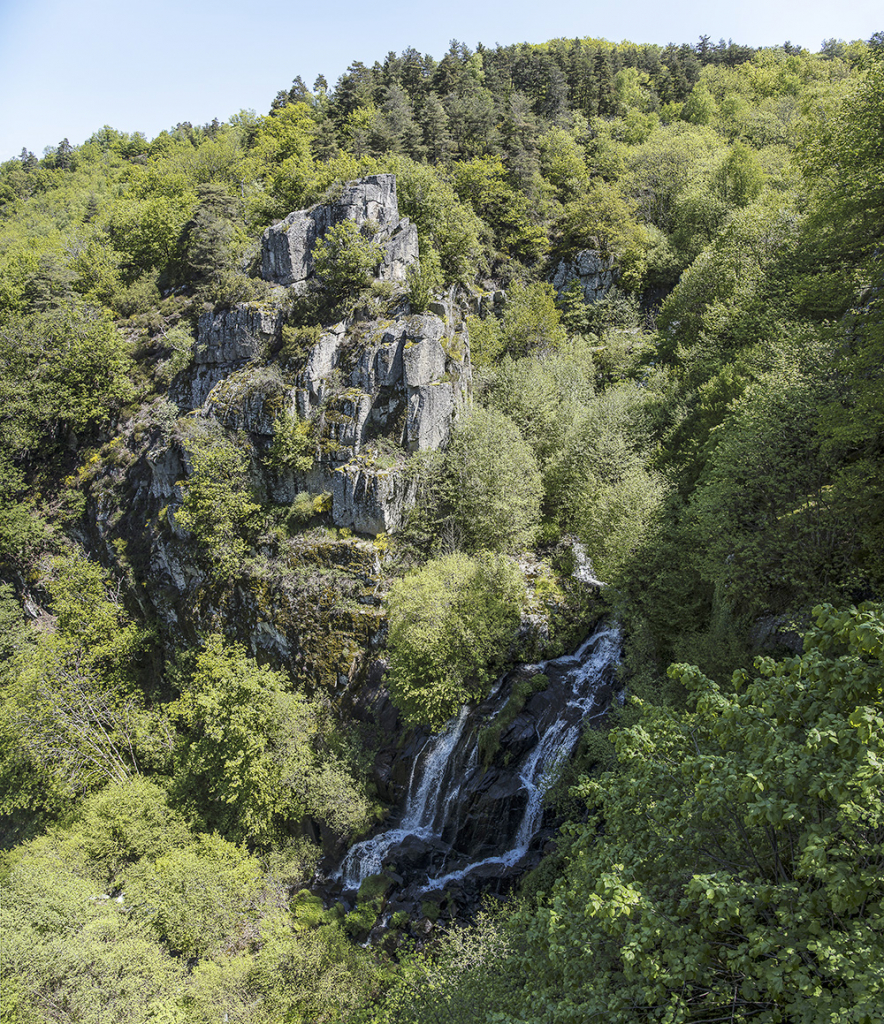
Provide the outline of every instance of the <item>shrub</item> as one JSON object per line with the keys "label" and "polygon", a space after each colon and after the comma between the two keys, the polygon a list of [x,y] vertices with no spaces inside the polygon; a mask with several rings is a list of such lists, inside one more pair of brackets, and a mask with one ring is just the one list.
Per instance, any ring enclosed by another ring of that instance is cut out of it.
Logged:
{"label": "shrub", "polygon": [[381,246],[362,235],[355,222],[348,220],[330,228],[316,244],[314,251],[315,274],[329,291],[333,299],[340,300],[352,297],[362,288],[368,285],[380,266],[383,258],[383,250]]}
{"label": "shrub", "polygon": [[394,702],[408,722],[423,722],[438,730],[465,702],[483,699],[489,691],[496,671],[506,658],[518,634],[521,608],[525,599],[524,581],[517,567],[505,557],[485,552],[476,559],[458,552],[432,561],[395,584],[388,597],[390,667],[387,681]]}
{"label": "shrub", "polygon": [[313,456],[314,446],[312,421],[300,419],[295,411],[284,410],[273,422],[273,439],[268,455],[269,464],[277,471],[288,470],[300,473],[307,473],[313,465]]}

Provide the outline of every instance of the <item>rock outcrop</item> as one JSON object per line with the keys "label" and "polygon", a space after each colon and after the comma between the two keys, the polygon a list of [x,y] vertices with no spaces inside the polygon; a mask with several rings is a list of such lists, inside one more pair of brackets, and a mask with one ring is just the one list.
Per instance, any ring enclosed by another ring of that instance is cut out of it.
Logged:
{"label": "rock outcrop", "polygon": [[338,453],[357,456],[366,442],[385,433],[410,452],[440,447],[447,441],[455,416],[467,399],[471,382],[468,335],[464,323],[454,327],[433,314],[425,314],[332,328],[312,349],[299,379],[298,410],[303,418],[316,418],[323,414],[329,439],[337,445]]}
{"label": "rock outcrop", "polygon": [[249,363],[266,358],[272,346],[279,336],[281,317],[278,310],[244,302],[229,309],[205,312],[199,319],[191,366],[172,387],[171,396],[181,408],[191,410],[201,406],[214,386],[233,372]]}
{"label": "rock outcrop", "polygon": [[582,288],[585,300],[589,304],[596,302],[605,297],[618,280],[619,272],[613,257],[603,257],[597,250],[583,250],[575,255],[573,259],[560,262],[554,271],[551,281],[558,294],[562,294],[573,280],[577,280]]}
{"label": "rock outcrop", "polygon": [[[380,544],[368,539],[400,527],[414,498],[415,485],[404,470],[412,453],[444,445],[471,392],[469,337],[455,296],[439,297],[432,313],[409,315],[403,288],[374,299],[384,317],[352,317],[322,328],[297,355],[283,347],[289,296],[278,286],[264,301],[207,311],[199,318],[191,362],[173,381],[161,415],[132,426],[125,449],[118,451],[103,488],[114,491],[123,514],[114,516],[96,505],[95,539],[112,563],[122,549],[144,571],[141,599],[182,647],[195,643],[223,618],[244,643],[324,686],[344,686],[382,641]],[[255,501],[265,505],[268,527],[250,538],[254,555],[230,578],[220,579],[212,564],[213,556],[175,521],[193,468],[189,455],[190,439],[206,425],[193,420],[213,420],[235,435]],[[346,219],[374,225],[389,257],[380,274],[400,279],[417,256],[416,229],[399,218],[394,177],[384,175],[345,185],[337,202],[293,215],[265,237],[265,257],[279,282],[310,271],[310,247],[328,226]],[[294,431],[308,422],[295,458],[276,458],[280,431]],[[353,538],[328,530],[330,523],[367,536]]]}
{"label": "rock outcrop", "polygon": [[405,281],[407,269],[419,256],[417,227],[407,219],[399,216],[395,175],[377,175],[346,183],[335,200],[289,214],[283,221],[266,229],[262,238],[262,277],[267,281],[302,290],[314,273],[313,249],[316,243],[333,226],[349,220],[361,228],[367,225],[374,228],[370,238],[382,246],[384,258],[378,275],[382,281]]}

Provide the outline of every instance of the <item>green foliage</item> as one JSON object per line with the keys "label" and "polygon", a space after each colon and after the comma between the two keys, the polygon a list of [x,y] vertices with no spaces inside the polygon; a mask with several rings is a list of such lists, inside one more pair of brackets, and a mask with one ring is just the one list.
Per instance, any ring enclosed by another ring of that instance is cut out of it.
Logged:
{"label": "green foliage", "polygon": [[447,521],[454,542],[461,544],[468,550],[511,551],[530,546],[539,525],[542,490],[541,476],[532,451],[513,422],[496,410],[476,407],[468,418],[455,429],[445,457],[449,514]]}
{"label": "green foliage", "polygon": [[31,638],[31,632],[27,626],[22,608],[12,587],[4,583],[0,583],[0,664],[10,658],[28,643]]}
{"label": "green foliage", "polygon": [[524,928],[524,944],[516,962],[531,965],[530,982],[523,988],[521,1021],[577,1021],[601,1014],[614,1021],[633,1022],[636,1004],[674,1023],[714,1018],[815,1022],[825,1017],[873,1024],[881,994],[880,852],[882,820],[877,764],[882,745],[881,690],[884,625],[878,605],[837,612],[829,605],[814,609],[818,625],[806,637],[804,654],[778,662],[759,658],[754,679],[746,672],[735,673],[732,693],[721,689],[688,665],[670,671],[695,693],[695,709],[682,714],[646,707],[637,725],[613,734],[622,770],[580,787],[594,814],[586,825],[577,826],[566,870],[543,910],[516,919],[516,934]]}
{"label": "green foliage", "polygon": [[675,289],[663,304],[658,322],[661,335],[661,352],[665,358],[674,358],[679,344],[690,354],[690,346],[703,344],[719,365],[743,345],[774,335],[777,329],[777,315],[783,304],[782,286],[776,275],[782,262],[789,254],[796,241],[796,219],[788,207],[760,203],[749,207],[734,216],[726,227],[683,275]]}
{"label": "green foliage", "polygon": [[307,473],[313,465],[315,444],[313,433],[313,423],[309,420],[301,420],[295,411],[286,410],[274,421],[272,443],[268,453],[268,462],[276,471],[289,470],[298,473]]}
{"label": "green foliage", "polygon": [[139,773],[141,760],[162,762],[161,721],[146,710],[144,698],[135,685],[134,663],[143,653],[150,635],[130,621],[102,568],[77,554],[54,561],[52,575],[45,581],[52,595],[56,624],[55,632],[41,634],[35,645],[22,647],[8,665],[9,681],[3,696],[4,762],[2,772],[4,809],[40,805],[39,786],[27,781],[28,773],[40,769],[50,802],[61,793],[74,793],[108,781],[122,783]]}
{"label": "green foliage", "polygon": [[65,428],[81,431],[101,422],[135,394],[131,381],[131,363],[128,349],[109,316],[102,310],[72,300],[69,305],[8,320],[0,325],[0,402],[4,450],[13,457],[21,458]]}
{"label": "green foliage", "polygon": [[647,465],[645,429],[642,422],[647,392],[628,382],[620,387],[612,387],[581,408],[574,409],[563,427],[559,444],[547,460],[544,483],[546,495],[563,530],[576,533],[584,543],[598,577],[607,580],[619,573],[627,558],[643,537],[664,492],[663,480]]}
{"label": "green foliage", "polygon": [[722,601],[745,612],[781,611],[791,603],[805,605],[816,595],[830,597],[851,593],[860,581],[856,574],[856,541],[859,525],[849,508],[841,504],[832,483],[835,468],[816,425],[818,410],[827,390],[817,375],[805,375],[789,366],[764,377],[733,405],[725,422],[711,432],[707,465],[689,504],[689,542],[701,575],[714,583]]}
{"label": "green foliage", "polygon": [[401,214],[410,218],[418,227],[422,260],[429,260],[429,265],[421,273],[433,274],[433,254],[437,253],[444,283],[472,281],[484,262],[483,236],[488,231],[468,204],[461,202],[448,180],[438,169],[399,156],[384,159],[383,166],[397,176],[397,196]]}
{"label": "green foliage", "polygon": [[120,253],[125,278],[129,284],[145,271],[170,271],[177,266],[183,255],[182,237],[184,229],[195,207],[196,195],[188,190],[180,194],[164,195],[148,195],[130,200],[116,207],[110,227],[110,236],[115,249]]}
{"label": "green foliage", "polygon": [[111,783],[82,803],[77,829],[83,850],[97,870],[111,883],[131,866],[146,857],[154,860],[173,849],[188,845],[193,837],[183,818],[168,806],[166,792],[156,784],[142,777],[135,777],[122,784]]}
{"label": "green foliage", "polygon": [[435,292],[442,285],[442,274],[441,265],[438,253],[429,245],[424,245],[418,266],[409,268],[407,278],[409,304],[412,313],[421,313],[427,310]]}
{"label": "green foliage", "polygon": [[364,828],[370,814],[366,799],[352,779],[347,765],[323,745],[320,711],[299,693],[291,691],[285,674],[258,665],[241,647],[225,645],[221,637],[213,634],[197,657],[193,673],[181,680],[182,695],[170,711],[188,730],[178,762],[177,798],[196,809],[209,825],[227,834],[266,847],[285,835],[286,830],[309,814],[322,821],[342,837]]}
{"label": "green foliage", "polygon": [[92,1024],[110,1020],[141,1022],[181,1020],[174,1013],[174,998],[185,978],[184,966],[145,934],[141,921],[133,918],[130,907],[100,891],[75,843],[49,835],[18,850],[4,889],[0,919],[4,934],[4,952],[1,982],[4,1020],[18,1024],[58,1020],[60,1007],[68,1018]]}
{"label": "green foliage", "polygon": [[492,314],[483,318],[473,315],[469,315],[465,318],[470,340],[470,353],[472,366],[477,369],[492,366],[505,351],[505,343],[500,323]]}
{"label": "green foliage", "polygon": [[508,292],[502,320],[502,333],[506,350],[512,356],[541,355],[561,347],[567,338],[561,323],[561,316],[555,304],[555,293],[551,285],[544,282],[534,282],[527,285],[516,283]]}
{"label": "green foliage", "polygon": [[408,721],[424,723],[437,730],[465,703],[482,699],[488,693],[496,670],[515,642],[525,593],[521,573],[505,556],[484,553],[474,559],[464,554],[451,554],[429,562],[393,585],[385,603],[389,620],[389,660],[388,683],[393,701]]}
{"label": "green foliage", "polygon": [[244,535],[252,516],[260,509],[252,499],[248,473],[249,459],[241,444],[233,443],[217,425],[194,429],[185,442],[193,473],[179,484],[183,493],[182,503],[174,512],[175,524],[192,533],[202,548],[209,572],[218,581],[227,580],[237,573],[249,547]]}
{"label": "green foliage", "polygon": [[338,301],[354,297],[360,290],[368,285],[378,269],[383,259],[382,247],[363,235],[353,221],[347,220],[330,228],[316,244],[313,252],[316,275],[328,290],[333,300]]}
{"label": "green foliage", "polygon": [[194,340],[187,328],[181,325],[176,325],[163,333],[162,340],[163,346],[169,354],[167,358],[158,368],[157,376],[161,384],[168,386],[176,376],[190,365],[193,357]]}
{"label": "green foliage", "polygon": [[[433,1024],[511,1020],[504,1013],[512,1004],[513,977],[501,974],[501,966],[510,950],[510,938],[498,919],[483,911],[472,928],[457,927],[447,928],[434,945],[432,955],[410,952],[400,958],[400,970],[383,1002],[358,1019],[368,1024]],[[527,1007],[518,1006],[517,1013],[527,1012]]]}
{"label": "green foliage", "polygon": [[559,255],[566,258],[581,250],[588,249],[597,250],[605,261],[613,256],[621,270],[621,279],[624,284],[634,288],[641,284],[643,271],[643,252],[647,245],[648,233],[637,223],[635,204],[625,197],[621,188],[599,179],[593,179],[584,192],[566,205],[557,226],[560,237],[555,249]]}
{"label": "green foliage", "polygon": [[189,957],[202,956],[217,949],[222,941],[238,933],[243,937],[257,917],[257,905],[260,889],[260,872],[257,860],[242,849],[219,837],[207,835],[189,846],[169,851],[152,862],[145,862],[129,873],[127,881],[127,898],[136,917],[151,926],[157,937],[174,952]]}
{"label": "green foliage", "polygon": [[505,254],[515,256],[530,263],[542,258],[548,250],[549,244],[544,232],[532,222],[530,202],[526,196],[507,181],[506,169],[498,157],[484,156],[466,162],[455,164],[453,186],[459,198],[466,203],[492,228],[498,248]]}

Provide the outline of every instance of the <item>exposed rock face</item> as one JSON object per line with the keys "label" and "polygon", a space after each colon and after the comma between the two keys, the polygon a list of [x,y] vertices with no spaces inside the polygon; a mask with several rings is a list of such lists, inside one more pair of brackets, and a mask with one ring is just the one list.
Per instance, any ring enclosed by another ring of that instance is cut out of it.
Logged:
{"label": "exposed rock face", "polygon": [[551,279],[552,284],[559,295],[564,292],[572,280],[578,280],[583,290],[585,301],[590,304],[603,299],[620,277],[613,256],[606,259],[596,250],[582,250],[572,260],[559,262]]}
{"label": "exposed rock face", "polygon": [[[212,551],[204,549],[175,521],[192,467],[188,453],[190,431],[200,427],[173,415],[155,421],[148,435],[132,429],[125,461],[108,470],[124,514],[111,517],[102,506],[94,510],[95,539],[113,563],[120,539],[144,573],[140,599],[183,646],[194,643],[223,619],[240,638],[276,661],[327,686],[344,686],[384,638],[379,594],[381,543],[330,535],[327,522],[373,536],[402,525],[416,488],[403,471],[411,453],[444,444],[471,391],[469,338],[453,292],[435,304],[437,314],[405,315],[402,289],[393,289],[384,319],[348,320],[325,327],[311,348],[298,357],[276,358],[286,314],[272,299],[207,312],[200,316],[191,365],[174,379],[168,398],[183,412],[217,422],[232,433],[245,459],[255,500],[267,504],[269,529],[256,539],[255,559],[243,563],[236,576],[222,580],[212,566]],[[287,218],[291,236],[305,239],[299,273],[311,271],[309,249],[319,230],[345,219],[375,223],[388,257],[381,274],[400,278],[417,255],[416,229],[399,218],[393,176],[379,176],[346,185],[338,202]],[[292,459],[276,458],[275,431],[298,431],[290,416],[312,424]],[[281,245],[291,268],[290,236],[278,225],[264,256],[279,270]]]}
{"label": "exposed rock face", "polygon": [[268,437],[272,436],[274,421],[286,405],[288,390],[278,367],[274,365],[264,366],[247,365],[235,370],[212,387],[203,405],[203,413],[214,417],[228,428]]}
{"label": "exposed rock face", "polygon": [[203,405],[209,393],[216,384],[247,363],[265,358],[273,342],[278,338],[281,322],[279,312],[248,304],[240,304],[230,309],[204,312],[199,320],[192,367],[181,376],[171,390],[171,396],[181,408],[191,410]]}
{"label": "exposed rock face", "polygon": [[332,510],[335,523],[364,533],[376,535],[400,524],[408,507],[413,499],[412,488],[407,485],[399,472],[363,466],[354,461],[346,464],[324,478],[323,483],[328,482],[332,495]]}
{"label": "exposed rock face", "polygon": [[[431,313],[378,321],[343,322],[329,327],[308,353],[302,369],[295,374],[263,359],[279,331],[276,315],[244,306],[201,317],[194,366],[178,380],[173,394],[181,407],[216,419],[226,427],[252,436],[259,450],[271,442],[277,420],[286,410],[314,423],[316,460],[309,474],[256,480],[259,490],[279,503],[291,502],[299,491],[332,493],[332,518],[335,525],[374,535],[399,527],[412,500],[414,490],[403,481],[400,471],[409,453],[443,447],[471,392],[468,332],[452,307],[444,319]],[[388,456],[379,466],[369,450],[373,442],[382,442]]]}
{"label": "exposed rock face", "polygon": [[199,318],[197,342],[193,360],[198,364],[225,364],[248,361],[266,357],[270,344],[279,335],[279,313],[248,304],[240,304],[231,309],[205,313]]}
{"label": "exposed rock face", "polygon": [[302,288],[314,272],[313,250],[316,243],[333,226],[350,219],[360,228],[368,222],[378,226],[372,240],[380,244],[384,251],[384,261],[379,273],[381,280],[398,281],[405,279],[408,266],[419,257],[417,228],[406,218],[400,219],[396,194],[396,180],[394,175],[378,175],[346,183],[338,200],[291,213],[281,222],[266,229],[262,239],[262,277],[269,282]]}
{"label": "exposed rock face", "polygon": [[375,534],[398,527],[413,496],[395,467],[374,465],[365,447],[380,437],[401,450],[403,462],[405,453],[441,447],[447,441],[454,422],[468,399],[471,382],[468,336],[464,325],[450,326],[437,316],[426,314],[331,328],[313,347],[298,378],[295,399],[299,415],[316,423],[319,436],[319,457],[307,481],[311,489],[328,490],[333,494],[333,521],[337,525]]}
{"label": "exposed rock face", "polygon": [[310,353],[299,381],[298,406],[301,416],[312,418],[325,409],[329,437],[352,457],[357,455],[368,440],[381,434],[397,433],[395,440],[411,451],[439,447],[447,441],[454,419],[468,397],[471,381],[468,337],[465,325],[448,326],[437,316],[425,314],[353,326],[348,332],[341,324],[322,337]]}

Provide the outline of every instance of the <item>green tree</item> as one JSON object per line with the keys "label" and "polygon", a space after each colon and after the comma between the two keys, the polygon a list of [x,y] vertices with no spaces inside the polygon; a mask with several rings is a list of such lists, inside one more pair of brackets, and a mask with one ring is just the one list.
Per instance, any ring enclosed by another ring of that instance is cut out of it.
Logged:
{"label": "green tree", "polygon": [[133,918],[132,907],[103,893],[75,836],[55,833],[17,848],[6,867],[0,911],[0,925],[4,934],[4,953],[0,977],[3,1024],[26,1024],[67,1018],[89,1024],[123,1021],[144,1024],[158,1020],[178,1021],[174,1001],[186,978],[184,966],[147,933],[141,921]]}
{"label": "green tree", "polygon": [[511,652],[517,635],[525,592],[521,572],[504,556],[485,553],[475,558],[457,552],[432,561],[395,583],[385,602],[389,621],[389,667],[387,679],[392,699],[407,721],[439,729],[465,703],[480,700],[488,693],[496,671]]}
{"label": "green tree", "polygon": [[561,315],[555,303],[555,292],[551,285],[545,282],[534,282],[524,285],[518,282],[509,289],[502,319],[501,330],[507,352],[514,357],[544,355],[554,351],[564,345],[567,335],[561,323]]}
{"label": "green tree", "polygon": [[542,481],[533,452],[511,419],[496,410],[477,407],[466,420],[455,428],[445,458],[448,485],[449,525],[453,532],[452,541],[468,550],[512,551],[530,546],[539,525]]}
{"label": "green tree", "polygon": [[217,950],[223,941],[242,939],[252,929],[257,918],[262,882],[258,861],[244,850],[216,835],[206,835],[190,845],[167,852],[154,861],[144,860],[128,874],[126,892],[127,901],[135,917],[150,924],[156,936],[173,952],[189,957],[198,957]]}
{"label": "green tree", "polygon": [[503,253],[530,263],[542,258],[548,250],[549,246],[545,233],[535,221],[531,204],[527,196],[510,183],[506,168],[499,157],[483,156],[455,164],[453,172],[453,187],[461,201],[468,204],[492,229],[497,247]]}
{"label": "green tree", "polygon": [[253,501],[248,473],[249,459],[241,446],[228,439],[219,426],[213,425],[205,428],[194,430],[185,442],[192,471],[191,475],[179,483],[183,493],[182,503],[172,514],[177,525],[192,533],[201,546],[211,575],[218,580],[227,580],[237,572],[248,549],[247,541],[243,535],[251,518],[261,507]]}
{"label": "green tree", "polygon": [[338,301],[353,297],[371,282],[383,260],[383,251],[380,245],[363,235],[355,222],[347,220],[330,228],[316,244],[313,252],[316,275],[328,290],[333,300]]}
{"label": "green tree", "polygon": [[576,827],[565,870],[542,909],[517,916],[513,933],[525,940],[512,972],[525,971],[520,1011],[501,1020],[576,1022],[599,1016],[624,1024],[636,1021],[636,1011],[675,1023],[719,1020],[817,1023],[821,1019],[870,1024],[878,1019],[884,988],[884,924],[881,913],[884,822],[879,763],[884,750],[881,685],[884,671],[884,622],[881,606],[865,605],[840,612],[828,605],[814,609],[816,625],[805,637],[804,654],[783,660],[757,659],[754,672],[737,671],[730,690],[720,688],[691,666],[673,666],[669,672],[693,692],[692,709],[680,713],[647,706],[636,725],[612,734],[621,769],[579,787],[592,812],[588,823]]}
{"label": "green tree", "polygon": [[182,801],[195,807],[207,823],[232,837],[267,846],[310,814],[327,825],[343,837],[364,827],[370,812],[364,796],[356,786],[344,761],[325,745],[319,711],[300,694],[291,690],[284,674],[259,665],[238,646],[226,646],[219,635],[211,635],[196,660],[193,672],[182,680],[182,695],[170,711],[187,729],[179,764],[176,791]]}
{"label": "green tree", "polygon": [[121,783],[139,773],[142,755],[151,763],[158,755],[161,762],[162,721],[145,709],[145,702],[135,683],[134,663],[142,657],[151,635],[131,622],[103,568],[79,555],[56,559],[51,575],[42,582],[51,591],[56,631],[42,634],[34,647],[22,648],[10,664],[10,685],[5,689],[2,713],[5,730],[15,742],[3,770],[9,798],[15,806],[14,782],[26,761],[42,770],[49,781],[47,795],[57,792],[74,793],[110,781]]}

